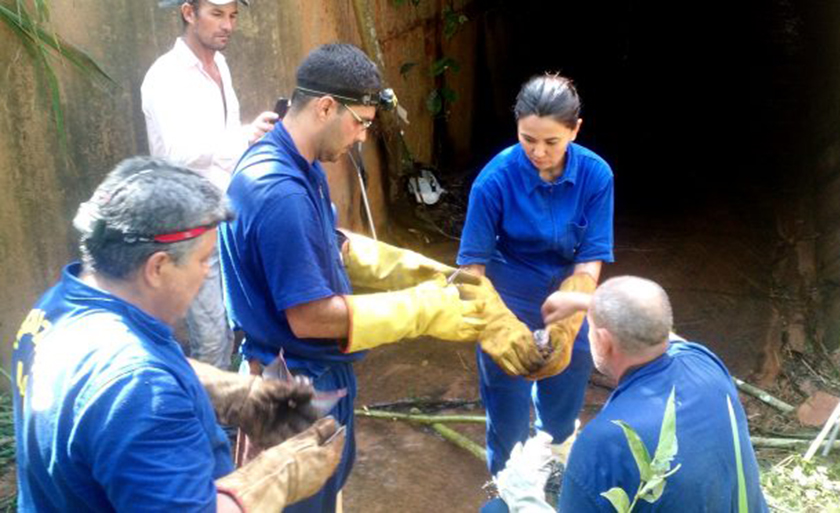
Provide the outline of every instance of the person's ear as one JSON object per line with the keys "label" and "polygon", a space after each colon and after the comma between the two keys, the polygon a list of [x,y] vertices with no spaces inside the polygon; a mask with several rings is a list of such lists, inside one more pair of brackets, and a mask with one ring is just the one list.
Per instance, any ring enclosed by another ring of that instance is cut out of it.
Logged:
{"label": "person's ear", "polygon": [[609,358],[615,353],[615,340],[610,332],[603,328],[596,328],[592,343],[598,344],[598,353],[604,358]]}
{"label": "person's ear", "polygon": [[316,116],[319,121],[324,121],[328,120],[331,114],[332,110],[336,108],[337,103],[332,97],[328,96],[322,96],[316,100],[315,105],[316,110],[315,112]]}
{"label": "person's ear", "polygon": [[195,7],[192,3],[185,2],[180,6],[182,16],[190,26],[195,22],[196,16],[196,12]]}
{"label": "person's ear", "polygon": [[576,140],[576,138],[582,125],[583,119],[580,117],[577,121],[575,128],[573,130],[572,135],[570,141],[572,141]]}
{"label": "person's ear", "polygon": [[142,266],[141,271],[143,280],[148,287],[155,289],[162,288],[167,280],[169,266],[175,265],[170,255],[163,251],[158,251],[150,256]]}

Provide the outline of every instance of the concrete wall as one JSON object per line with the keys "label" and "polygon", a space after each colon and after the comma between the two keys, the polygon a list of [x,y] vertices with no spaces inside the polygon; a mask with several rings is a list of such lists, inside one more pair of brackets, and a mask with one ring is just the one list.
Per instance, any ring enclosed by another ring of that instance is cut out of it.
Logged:
{"label": "concrete wall", "polygon": [[[0,358],[8,370],[12,343],[19,324],[35,299],[58,278],[61,267],[75,256],[75,236],[69,223],[79,203],[87,198],[105,173],[124,157],[148,152],[139,92],[143,76],[155,58],[169,49],[182,29],[177,11],[159,9],[155,0],[110,0],[106,2],[52,1],[53,25],[67,40],[87,51],[119,84],[112,90],[93,86],[71,68],[55,61],[63,92],[62,101],[66,117],[67,153],[60,151],[42,74],[12,32],[0,24],[0,188]],[[307,52],[319,44],[338,41],[361,44],[350,0],[260,0],[241,10],[237,32],[226,52],[245,121],[272,107],[278,95],[289,95],[294,82],[294,69]],[[370,0],[383,48],[387,82],[396,89],[402,105],[408,110],[411,123],[405,130],[407,144],[417,160],[428,161],[432,155],[433,123],[425,108],[425,100],[434,83],[428,69],[438,53],[439,19],[443,1],[424,1],[418,6],[397,6],[390,0]],[[344,226],[363,231],[357,178],[347,163],[329,168],[332,195]],[[364,157],[370,177],[369,191],[379,232],[389,225],[383,195],[378,144],[367,144]],[[404,62],[418,63],[406,78],[400,77],[399,68]],[[465,86],[472,74],[466,65],[458,79]]]}

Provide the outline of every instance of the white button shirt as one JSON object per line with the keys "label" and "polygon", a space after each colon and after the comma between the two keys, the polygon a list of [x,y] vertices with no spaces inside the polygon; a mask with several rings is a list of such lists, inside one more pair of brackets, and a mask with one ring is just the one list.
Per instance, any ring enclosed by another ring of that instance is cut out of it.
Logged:
{"label": "white button shirt", "polygon": [[247,135],[240,122],[239,104],[233,88],[229,69],[222,54],[216,51],[214,59],[221,76],[224,93],[224,101],[220,88],[205,70],[200,61],[182,39],[178,38],[172,50],[157,59],[146,74],[141,88],[142,106],[145,118],[151,156],[165,157],[174,163],[194,170],[202,174],[223,191],[227,189],[233,168],[248,146]]}

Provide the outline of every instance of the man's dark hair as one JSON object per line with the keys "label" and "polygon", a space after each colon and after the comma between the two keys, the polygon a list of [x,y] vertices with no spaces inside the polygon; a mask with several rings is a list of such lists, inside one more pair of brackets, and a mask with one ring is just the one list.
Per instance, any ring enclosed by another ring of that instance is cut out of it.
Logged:
{"label": "man's dark hair", "polygon": [[516,121],[531,115],[542,117],[548,116],[571,129],[577,128],[581,107],[581,102],[576,89],[571,80],[558,74],[545,73],[547,74],[532,77],[522,87],[517,96],[514,111]]}
{"label": "man's dark hair", "polygon": [[[298,68],[296,74],[297,85],[305,84],[308,88],[327,93],[334,92],[350,96],[361,96],[365,94],[377,95],[382,87],[382,81],[380,73],[376,66],[363,51],[353,45],[340,43],[321,45],[310,52]],[[295,90],[292,96],[291,105],[293,110],[300,110],[315,96]]]}
{"label": "man's dark hair", "polygon": [[126,279],[143,265],[150,256],[161,251],[168,253],[177,264],[195,248],[198,238],[168,243],[147,240],[152,237],[213,225],[233,217],[222,192],[209,181],[193,171],[171,164],[163,160],[149,157],[134,157],[121,162],[98,186],[91,199],[81,205],[74,221],[74,226],[81,232],[80,247],[85,268],[115,279]]}

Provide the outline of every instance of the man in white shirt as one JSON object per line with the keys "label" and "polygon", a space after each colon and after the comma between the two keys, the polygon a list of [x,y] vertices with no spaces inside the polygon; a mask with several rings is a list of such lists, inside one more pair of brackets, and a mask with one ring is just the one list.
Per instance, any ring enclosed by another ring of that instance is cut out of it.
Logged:
{"label": "man in white shirt", "polygon": [[[233,88],[229,69],[221,52],[226,46],[235,27],[238,11],[237,0],[184,0],[179,7],[185,30],[171,50],[156,60],[147,73],[141,88],[142,101],[151,155],[166,158],[174,163],[198,171],[224,192],[227,188],[232,169],[247,147],[272,128],[278,116],[272,112],[262,112],[252,123],[243,125],[240,120],[239,104]],[[217,253],[210,263],[210,271],[187,316],[191,353],[194,358],[225,369],[229,366],[233,340],[225,312]],[[248,0],[238,0],[247,6]]]}

